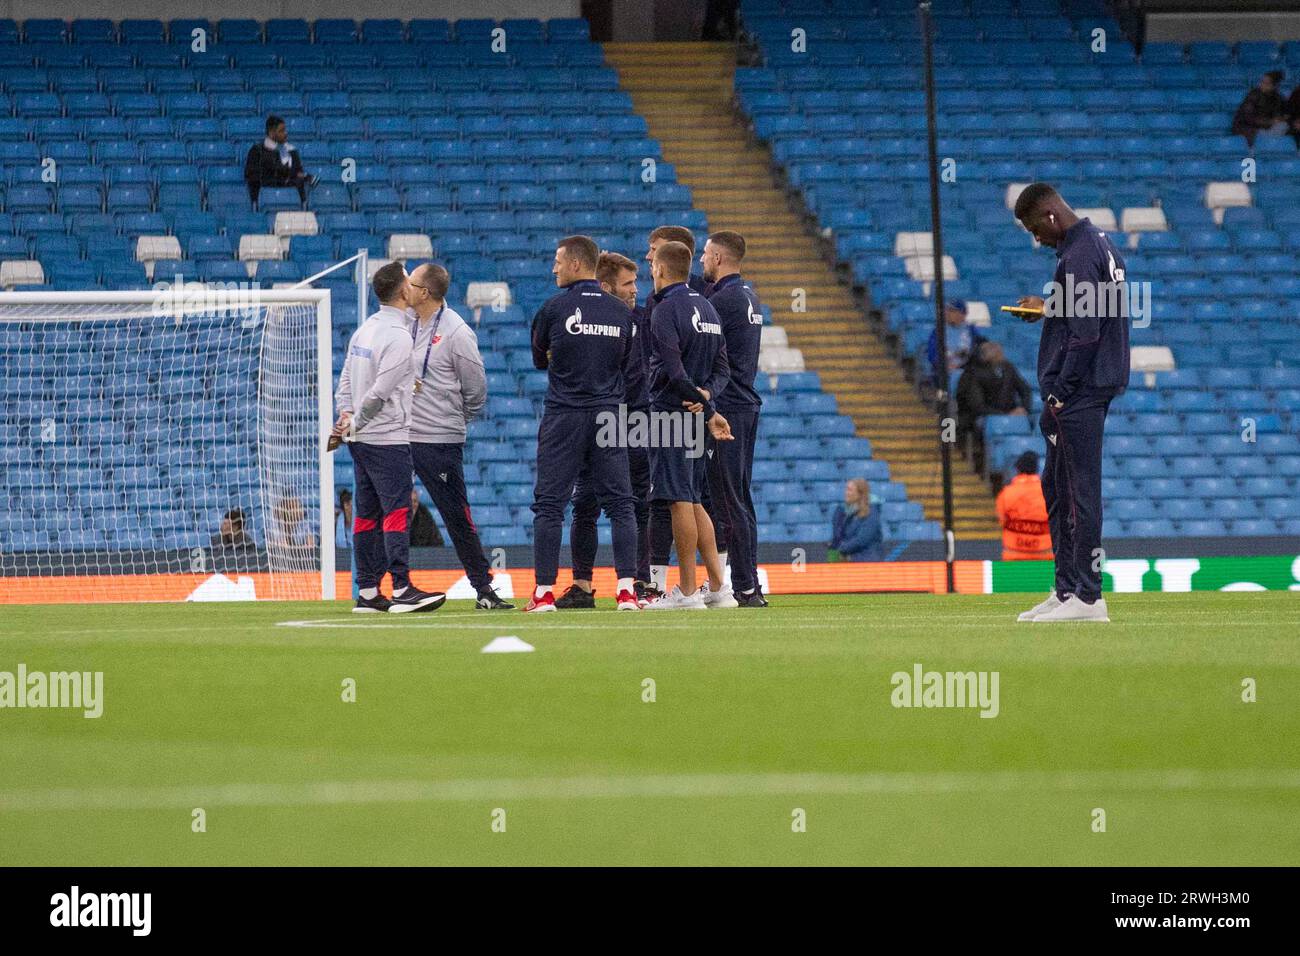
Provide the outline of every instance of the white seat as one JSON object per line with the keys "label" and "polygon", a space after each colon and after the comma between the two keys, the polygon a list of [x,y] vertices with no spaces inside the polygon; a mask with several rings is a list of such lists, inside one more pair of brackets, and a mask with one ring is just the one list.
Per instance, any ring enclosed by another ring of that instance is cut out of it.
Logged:
{"label": "white seat", "polygon": [[319,229],[318,222],[314,212],[306,211],[283,211],[276,214],[273,227],[273,233],[279,237],[288,237],[297,235],[306,236],[318,235]]}
{"label": "white seat", "polygon": [[165,235],[140,235],[137,240],[135,255],[136,261],[150,263],[162,260],[179,260],[183,258],[180,244],[177,236]]}
{"label": "white seat", "polygon": [[1103,231],[1110,232],[1118,232],[1118,224],[1113,211],[1106,207],[1098,207],[1094,208],[1079,208],[1074,211],[1081,218],[1089,218],[1094,226]]}
{"label": "white seat", "polygon": [[183,257],[178,237],[167,235],[141,235],[137,240],[135,255],[136,260],[144,264],[147,281],[154,281],[156,263],[160,261],[180,261]]}
{"label": "white seat", "polygon": [[275,235],[254,235],[241,235],[239,246],[238,257],[240,261],[247,262],[267,260],[279,260],[283,258],[284,249],[279,238]]}
{"label": "white seat", "polygon": [[367,281],[373,280],[374,274],[382,267],[389,264],[392,260],[387,258],[377,257],[370,257],[367,261]]}
{"label": "white seat", "polygon": [[1252,199],[1249,187],[1246,183],[1239,181],[1216,181],[1207,184],[1204,197],[1206,207],[1210,209],[1216,225],[1222,225],[1226,208],[1241,207],[1248,207],[1252,205]]}
{"label": "white seat", "polygon": [[1133,346],[1130,350],[1130,368],[1132,372],[1143,374],[1145,387],[1150,388],[1156,387],[1156,373],[1176,370],[1176,365],[1171,348],[1163,346]]}
{"label": "white seat", "polygon": [[788,344],[788,336],[784,327],[773,325],[765,325],[761,328],[760,337],[760,348],[773,347],[786,347]]}
{"label": "white seat", "polygon": [[1136,372],[1157,371],[1172,371],[1177,367],[1170,347],[1162,345],[1156,346],[1147,346],[1132,346],[1130,350],[1130,363],[1131,370]]}
{"label": "white seat", "polygon": [[923,232],[905,231],[896,233],[894,255],[904,258],[933,255],[933,236],[931,232]]}
{"label": "white seat", "polygon": [[[904,262],[907,273],[910,279],[923,282],[930,282],[934,280],[934,263],[932,255],[905,258]],[[955,262],[951,256],[945,254],[942,261],[943,277],[945,281],[956,281],[959,277]]]}
{"label": "white seat", "polygon": [[44,285],[45,279],[42,264],[35,260],[7,260],[0,263],[0,287],[11,289],[19,285]]}
{"label": "white seat", "polygon": [[989,305],[982,301],[967,301],[967,315],[966,320],[969,325],[980,327],[989,327],[992,323]]}
{"label": "white seat", "polygon": [[1249,187],[1245,182],[1237,181],[1216,181],[1207,184],[1205,192],[1205,204],[1208,209],[1252,206],[1252,199]]}
{"label": "white seat", "polygon": [[800,349],[785,347],[760,347],[759,369],[765,373],[772,374],[795,372],[801,372],[805,370],[804,360]]}
{"label": "white seat", "polygon": [[421,259],[431,259],[433,255],[433,248],[429,236],[418,234],[396,234],[389,237],[387,247],[388,256],[392,259],[400,260]]}
{"label": "white seat", "polygon": [[467,307],[475,310],[476,314],[485,306],[500,309],[513,304],[513,298],[509,284],[502,282],[470,282],[467,287],[465,300]]}
{"label": "white seat", "polygon": [[[1159,232],[1168,231],[1168,224],[1163,210],[1158,207],[1127,207],[1122,210],[1120,222],[1120,228],[1124,233]],[[1131,236],[1129,241],[1130,247],[1136,247],[1136,238]]]}

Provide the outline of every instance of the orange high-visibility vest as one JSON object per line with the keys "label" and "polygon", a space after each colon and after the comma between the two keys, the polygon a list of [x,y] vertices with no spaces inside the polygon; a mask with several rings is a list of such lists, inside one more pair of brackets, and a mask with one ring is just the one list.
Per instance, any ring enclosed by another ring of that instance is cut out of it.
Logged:
{"label": "orange high-visibility vest", "polygon": [[1053,556],[1047,512],[1040,479],[1037,474],[1019,474],[1001,490],[996,501],[996,509],[1003,531],[1003,560],[1051,560]]}

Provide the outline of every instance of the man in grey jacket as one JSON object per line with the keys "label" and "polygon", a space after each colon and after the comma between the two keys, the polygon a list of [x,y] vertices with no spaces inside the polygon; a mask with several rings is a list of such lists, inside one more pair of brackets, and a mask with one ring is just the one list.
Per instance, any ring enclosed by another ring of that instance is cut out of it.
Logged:
{"label": "man in grey jacket", "polygon": [[463,469],[463,455],[468,423],[484,408],[487,396],[485,371],[473,329],[444,301],[451,281],[446,268],[432,263],[418,267],[409,279],[410,303],[417,317],[413,329],[413,358],[415,382],[412,404],[411,449],[414,468],[441,515],[466,574],[477,593],[476,610],[506,610],[514,608],[499,597],[492,586],[489,568],[471,513]]}
{"label": "man in grey jacket", "polygon": [[[332,434],[350,442],[356,481],[353,534],[359,595],[354,613],[432,611],[445,602],[445,594],[424,592],[411,584],[409,570],[409,515],[412,480],[410,429],[413,379],[412,346],[406,310],[408,300],[407,276],[402,264],[394,262],[377,269],[371,283],[382,308],[363,322],[351,338],[334,400],[340,413]],[[391,601],[378,592],[384,573],[391,573],[393,594]]]}

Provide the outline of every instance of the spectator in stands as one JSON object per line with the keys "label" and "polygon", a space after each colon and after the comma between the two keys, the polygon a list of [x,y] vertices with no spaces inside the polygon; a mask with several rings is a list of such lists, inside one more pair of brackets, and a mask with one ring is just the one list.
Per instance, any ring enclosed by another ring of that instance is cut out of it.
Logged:
{"label": "spectator in stands", "polygon": [[268,533],[268,544],[273,544],[286,549],[316,549],[317,541],[309,526],[303,506],[299,499],[292,495],[284,495],[275,505],[272,513],[273,521]]}
{"label": "spectator in stands", "polygon": [[1288,125],[1288,133],[1297,144],[1297,149],[1300,149],[1300,83],[1297,83],[1285,105],[1285,115]]}
{"label": "spectator in stands", "polygon": [[335,511],[336,528],[335,537],[335,544],[339,547],[352,547],[353,510],[352,505],[352,492],[345,488],[340,490]]}
{"label": "spectator in stands", "polygon": [[261,143],[255,144],[248,150],[244,170],[244,176],[253,206],[256,210],[261,187],[296,187],[303,205],[307,200],[307,188],[316,184],[319,178],[304,171],[298,149],[288,143],[286,123],[280,116],[270,115],[266,121],[266,137]]}
{"label": "spectator in stands", "polygon": [[1247,93],[1234,115],[1231,132],[1244,137],[1249,147],[1253,147],[1259,131],[1269,129],[1285,117],[1285,105],[1278,89],[1284,76],[1284,71],[1276,70],[1265,74],[1260,80],[1258,86]]}
{"label": "spectator in stands", "polygon": [[1032,407],[1033,394],[1030,386],[1011,362],[1007,360],[1000,344],[985,340],[979,346],[975,355],[961,374],[956,391],[957,409],[957,435],[959,444],[965,446],[968,439],[972,439],[975,470],[983,471],[983,451],[981,437],[984,416],[991,414],[1006,414],[1026,416]]}
{"label": "spectator in stands", "polygon": [[828,560],[863,561],[883,561],[883,531],[879,512],[871,507],[869,482],[863,478],[852,478],[845,485],[845,503],[833,507],[831,515],[832,531]]}
{"label": "spectator in stands", "polygon": [[701,38],[705,41],[732,41],[736,36],[738,31],[737,22],[739,10],[739,0],[707,0]]}
{"label": "spectator in stands", "polygon": [[1002,528],[1003,560],[1053,560],[1053,554],[1046,505],[1039,473],[1039,457],[1034,451],[1026,451],[1016,461],[1017,476],[1000,491],[996,500],[996,511]]}
{"label": "spectator in stands", "polygon": [[226,550],[255,548],[255,543],[245,530],[245,515],[241,508],[236,507],[229,510],[223,517],[218,533],[212,536],[211,542],[212,548]]}
{"label": "spectator in stands", "polygon": [[936,389],[946,387],[950,392],[954,390],[958,374],[966,365],[970,357],[985,340],[974,327],[966,323],[968,306],[963,300],[955,299],[945,303],[947,366],[948,376],[946,382],[940,371],[940,363],[938,355],[937,330],[931,333],[927,346],[927,354],[933,383]]}
{"label": "spectator in stands", "polygon": [[412,547],[444,547],[444,541],[428,507],[421,503],[418,492],[413,488],[411,493],[410,518],[410,543]]}

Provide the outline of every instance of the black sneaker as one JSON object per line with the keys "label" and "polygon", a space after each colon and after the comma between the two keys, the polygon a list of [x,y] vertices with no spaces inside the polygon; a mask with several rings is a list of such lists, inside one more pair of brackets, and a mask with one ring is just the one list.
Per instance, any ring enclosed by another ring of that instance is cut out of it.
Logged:
{"label": "black sneaker", "polygon": [[352,610],[355,613],[383,613],[389,611],[392,602],[381,593],[377,593],[374,598],[369,598],[359,597],[356,604]]}
{"label": "black sneaker", "polygon": [[576,585],[571,585],[565,593],[555,601],[555,606],[560,609],[590,609],[595,607],[595,591],[588,592]]}
{"label": "black sneaker", "polygon": [[493,588],[488,587],[478,593],[475,605],[475,610],[512,610],[516,606],[505,601],[497,594]]}
{"label": "black sneaker", "polygon": [[754,591],[748,594],[744,594],[737,592],[734,595],[739,607],[757,608],[768,607],[769,603],[765,599],[761,589],[756,588]]}
{"label": "black sneaker", "polygon": [[656,601],[661,599],[665,596],[664,592],[650,583],[642,582],[635,582],[634,587],[639,603],[644,601],[643,607]]}
{"label": "black sneaker", "polygon": [[395,595],[391,600],[390,613],[404,613],[422,611],[433,611],[440,607],[446,600],[446,593],[436,592],[425,592],[413,586],[409,586],[400,597]]}

